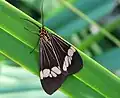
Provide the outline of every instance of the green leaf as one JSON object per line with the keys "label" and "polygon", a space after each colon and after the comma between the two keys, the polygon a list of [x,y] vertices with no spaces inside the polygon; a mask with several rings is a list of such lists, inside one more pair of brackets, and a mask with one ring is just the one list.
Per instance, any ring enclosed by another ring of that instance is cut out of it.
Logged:
{"label": "green leaf", "polygon": [[116,70],[120,69],[120,65],[119,67],[120,63],[120,54],[119,56],[120,52],[120,48],[113,48],[115,49],[111,49],[110,51],[104,53],[104,54],[94,57],[97,61],[107,68],[112,71],[116,71]]}
{"label": "green leaf", "polygon": [[0,54],[0,62],[6,59],[6,57]]}
{"label": "green leaf", "polygon": [[[2,44],[0,48],[1,49],[1,53],[7,57],[21,66],[25,68],[35,74],[38,75],[39,71],[38,62],[37,63],[38,59],[38,56],[37,58],[38,53],[36,52],[34,52],[34,53],[30,55],[29,52],[30,50],[31,52],[31,48],[21,42],[8,34],[4,31],[1,30],[3,29],[0,29],[0,32],[2,32],[0,35],[0,42],[6,42],[5,41],[5,40],[9,41],[9,43],[7,42],[3,44],[1,43],[0,44]],[[69,80],[65,82],[61,89],[62,91],[66,93],[70,96],[72,96],[76,98],[77,96],[81,96],[81,98],[85,94],[92,96],[96,98],[97,96],[97,98],[101,98],[102,96],[101,94],[97,93],[98,92],[90,88],[85,84],[80,82],[78,79],[73,76],[72,76],[67,79]],[[76,88],[74,84],[77,84],[78,90],[77,89],[74,93],[72,89]],[[13,51],[13,50],[12,46],[13,48],[15,45],[15,50],[16,50],[18,51]],[[78,93],[81,92],[82,92],[82,96],[81,93]],[[18,52],[19,50],[19,54]],[[78,92],[76,92],[77,90]]]}
{"label": "green leaf", "polygon": [[[0,53],[2,53],[2,54],[21,66],[33,73],[37,75],[38,75],[39,71],[38,62],[38,52],[36,51],[33,52],[35,53],[29,54],[29,53],[35,45],[37,41],[38,37],[36,36],[24,29],[24,27],[27,27],[31,29],[29,30],[33,30],[38,31],[38,29],[34,26],[28,22],[25,22],[27,21],[20,19],[23,18],[28,19],[34,22],[40,26],[40,24],[26,15],[22,12],[17,9],[6,2],[2,0],[0,2]],[[84,62],[84,68],[78,73],[72,76],[68,77],[68,78],[62,86],[60,90],[62,91],[69,96],[75,98],[91,98],[89,97],[98,98],[103,98],[107,97],[112,98],[118,98],[119,95],[120,97],[120,79],[116,76],[103,67],[99,64],[90,58],[82,52],[78,50],[78,51],[82,57]],[[49,32],[53,33],[55,32],[53,32],[47,28],[45,29],[49,31]]]}

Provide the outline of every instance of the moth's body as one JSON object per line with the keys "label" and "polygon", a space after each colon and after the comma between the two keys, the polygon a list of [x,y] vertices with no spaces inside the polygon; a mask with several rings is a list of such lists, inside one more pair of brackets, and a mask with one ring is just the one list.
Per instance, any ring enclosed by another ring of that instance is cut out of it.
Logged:
{"label": "moth's body", "polygon": [[77,72],[81,69],[83,64],[82,65],[82,60],[80,56],[76,50],[70,45],[54,34],[49,33],[43,28],[42,27],[40,34],[40,77],[42,85],[44,89],[48,94],[52,94],[54,92],[60,87],[67,77],[69,75],[73,74]]}
{"label": "moth's body", "polygon": [[43,28],[42,28],[40,32],[40,41],[43,40],[47,41],[46,42],[50,41],[50,38],[47,31]]}

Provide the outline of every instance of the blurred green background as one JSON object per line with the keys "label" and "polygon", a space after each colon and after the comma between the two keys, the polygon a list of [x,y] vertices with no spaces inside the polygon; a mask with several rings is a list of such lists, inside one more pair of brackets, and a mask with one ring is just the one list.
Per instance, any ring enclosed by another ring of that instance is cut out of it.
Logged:
{"label": "blurred green background", "polygon": [[[120,43],[116,44],[116,38],[118,42],[120,42],[120,2],[116,0],[67,0],[67,1],[80,11],[89,17],[80,17],[73,12],[68,8],[64,6],[64,4],[59,2],[59,0],[44,0],[44,16],[45,26],[54,31],[59,35],[75,46],[83,52],[92,58],[106,68],[119,77],[120,75]],[[54,94],[51,96],[47,95],[42,89],[39,78],[26,70],[22,68],[17,64],[11,60],[1,54],[0,55],[0,98],[49,98],[47,97],[54,98],[69,98],[70,96],[68,96],[64,93],[58,91]],[[40,22],[41,18],[40,10],[41,4],[41,0],[5,0],[28,15],[34,19]],[[86,21],[87,18],[94,22],[98,24],[103,28],[107,30],[109,34],[103,33],[101,31],[99,27],[93,24]],[[95,98],[91,93],[91,96],[78,97],[81,98]],[[5,21],[7,20],[1,17],[0,21],[4,20]],[[0,26],[2,27],[0,28],[5,27],[3,24],[3,27],[1,22]],[[0,34],[4,31],[0,30]],[[111,37],[107,36],[107,35],[111,34]],[[9,32],[9,29],[4,30]],[[116,97],[114,98],[120,98],[120,96]],[[73,98],[77,98],[72,96],[70,97]],[[106,97],[99,97],[102,98],[108,98]],[[3,11],[0,14],[2,16]],[[36,45],[35,44],[34,41],[32,44]],[[0,6],[0,10],[1,12],[1,8]],[[114,37],[115,39],[111,38]]]}

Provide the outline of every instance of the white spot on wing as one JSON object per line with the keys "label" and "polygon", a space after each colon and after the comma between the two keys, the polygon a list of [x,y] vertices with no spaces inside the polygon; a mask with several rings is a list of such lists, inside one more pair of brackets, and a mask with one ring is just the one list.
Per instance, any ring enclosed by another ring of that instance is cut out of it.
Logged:
{"label": "white spot on wing", "polygon": [[71,66],[71,63],[72,57],[68,57],[68,61]]}
{"label": "white spot on wing", "polygon": [[48,69],[44,69],[43,72],[43,77],[48,77],[50,73],[50,70]]}
{"label": "white spot on wing", "polygon": [[40,78],[43,79],[43,74],[41,70],[40,73]]}
{"label": "white spot on wing", "polygon": [[67,57],[66,55],[65,60],[64,62],[66,67],[70,66],[69,65],[68,60],[68,55]]}
{"label": "white spot on wing", "polygon": [[71,66],[72,57],[74,53],[76,50],[71,46],[68,50],[68,56],[65,56],[65,59],[63,63],[63,70],[66,71],[67,71],[67,66],[68,68],[70,64]]}
{"label": "white spot on wing", "polygon": [[50,77],[52,78],[52,75],[50,73],[49,76]]}
{"label": "white spot on wing", "polygon": [[61,70],[56,67],[53,67],[51,70],[57,74],[61,74]]}
{"label": "white spot on wing", "polygon": [[72,60],[72,57],[69,57],[70,60]]}
{"label": "white spot on wing", "polygon": [[67,71],[66,62],[64,60],[63,69],[65,71]]}
{"label": "white spot on wing", "polygon": [[69,50],[68,48],[68,54],[69,56],[73,56],[74,51],[70,48]]}
{"label": "white spot on wing", "polygon": [[57,76],[52,70],[51,73],[53,77],[57,77]]}

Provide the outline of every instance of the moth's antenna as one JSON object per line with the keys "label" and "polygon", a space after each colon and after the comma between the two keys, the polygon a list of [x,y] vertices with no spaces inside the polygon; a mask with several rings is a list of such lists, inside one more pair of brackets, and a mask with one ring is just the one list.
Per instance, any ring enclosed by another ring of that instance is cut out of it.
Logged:
{"label": "moth's antenna", "polygon": [[42,29],[44,28],[44,17],[43,10],[43,6],[44,0],[42,0],[41,3],[41,17]]}

